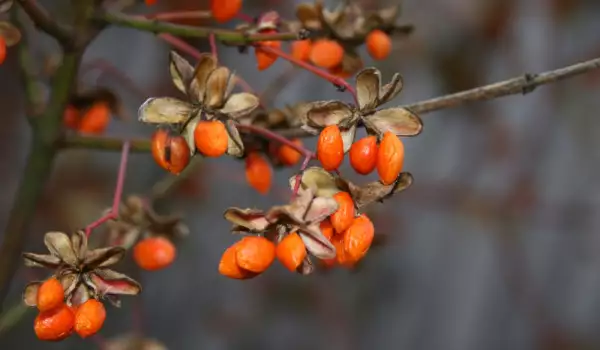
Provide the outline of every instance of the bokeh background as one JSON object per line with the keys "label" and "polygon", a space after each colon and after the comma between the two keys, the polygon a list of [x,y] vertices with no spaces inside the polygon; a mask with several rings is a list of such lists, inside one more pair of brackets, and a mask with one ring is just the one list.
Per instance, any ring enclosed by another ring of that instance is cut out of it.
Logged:
{"label": "bokeh background", "polygon": [[[267,207],[290,197],[286,184],[294,170],[278,171],[270,195],[261,197],[244,182],[243,163],[225,159],[207,161],[160,206],[161,211],[184,213],[192,234],[178,246],[178,259],[169,269],[153,273],[139,272],[129,258],[119,268],[142,281],[145,290],[139,298],[125,298],[122,309],[109,308],[106,326],[97,339],[84,341],[74,337],[60,343],[41,343],[33,334],[32,323],[36,313],[17,307],[22,289],[29,279],[44,276],[23,268],[18,273],[5,307],[11,314],[0,317],[0,349],[100,349],[103,341],[134,332],[160,341],[169,349],[287,349],[357,350],[361,349],[462,350],[530,349],[557,350],[600,349],[600,166],[600,97],[600,73],[593,73],[541,88],[525,96],[519,95],[424,115],[425,131],[416,138],[406,139],[406,169],[416,177],[414,186],[371,211],[378,235],[386,236],[385,245],[374,248],[358,271],[339,270],[305,277],[291,274],[276,264],[260,278],[241,282],[220,277],[216,269],[223,250],[235,240],[221,214],[229,205]],[[413,23],[417,29],[410,37],[396,40],[391,58],[374,64],[363,51],[367,65],[376,64],[386,77],[400,71],[406,86],[396,103],[408,103],[520,75],[559,67],[600,56],[600,2],[591,0],[404,0],[402,23]],[[71,230],[91,222],[111,203],[119,153],[72,150],[61,153],[31,229],[26,233],[28,251],[43,251],[42,236],[47,230]],[[102,59],[117,67],[139,87],[139,92],[105,71],[91,70],[81,75],[81,85],[109,87],[120,95],[132,116],[147,96],[177,95],[168,77],[168,45],[150,34],[112,27],[101,34],[85,54],[85,63]],[[10,50],[7,61],[0,68],[0,105],[2,110],[0,138],[0,227],[4,227],[23,168],[30,136],[23,109],[24,98],[14,50]],[[272,102],[274,108],[303,99],[349,98],[309,73],[297,71]],[[235,49],[220,46],[219,57],[260,92],[291,66],[281,60],[264,73],[257,72],[253,55],[240,55]],[[146,193],[165,175],[147,154],[131,155],[125,193]],[[295,2],[291,0],[245,1],[244,11],[252,16],[270,8],[292,17]],[[112,121],[107,135],[124,137],[148,137],[153,128],[136,123],[135,118],[129,122]],[[207,9],[206,1],[174,0],[160,2],[151,11]],[[30,41],[40,63],[56,44],[39,33]],[[69,15],[69,1],[39,1],[59,16]],[[362,1],[367,6],[381,6],[395,1]],[[205,52],[209,49],[206,41],[189,42]],[[142,3],[131,12],[150,12]]]}

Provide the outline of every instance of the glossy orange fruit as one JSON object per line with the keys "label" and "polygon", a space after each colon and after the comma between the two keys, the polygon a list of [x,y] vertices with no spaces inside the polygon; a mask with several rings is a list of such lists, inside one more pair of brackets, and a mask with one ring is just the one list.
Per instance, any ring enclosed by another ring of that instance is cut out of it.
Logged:
{"label": "glossy orange fruit", "polygon": [[78,109],[73,106],[69,105],[65,110],[63,118],[64,125],[69,128],[74,130],[78,129],[80,118],[80,114]]}
{"label": "glossy orange fruit", "polygon": [[363,214],[355,218],[352,224],[344,234],[344,250],[347,260],[356,263],[364,257],[372,244],[374,236],[374,227],[370,219],[364,214]]}
{"label": "glossy orange fruit", "polygon": [[245,158],[245,169],[246,179],[250,186],[260,193],[264,195],[268,193],[270,189],[272,181],[272,168],[268,161],[258,153],[252,152]]}
{"label": "glossy orange fruit", "polygon": [[53,309],[48,311],[40,312],[34,321],[34,330],[36,335],[40,340],[51,341],[58,341],[67,338],[72,332],[75,322],[75,317],[71,309],[65,304],[62,305]]}
{"label": "glossy orange fruit", "polygon": [[[269,47],[277,49],[281,48],[281,41],[263,41],[258,44],[255,48],[255,55],[257,62],[257,67],[259,71],[265,70],[271,66],[277,60],[278,56],[276,55],[261,49],[261,47]],[[269,29],[267,30],[263,30],[260,34],[273,34],[277,32],[276,30]]]}
{"label": "glossy orange fruit", "polygon": [[337,169],[342,164],[344,157],[343,142],[340,130],[337,125],[331,125],[324,128],[320,133],[317,145],[317,157],[321,163],[322,166],[325,170],[330,171]]}
{"label": "glossy orange fruit", "polygon": [[237,265],[241,268],[256,273],[264,272],[273,262],[276,255],[275,251],[276,249],[274,244],[266,238],[257,236],[245,236],[236,246],[236,257]]}
{"label": "glossy orange fruit", "polygon": [[339,265],[344,267],[349,268],[353,267],[354,265],[344,248],[345,244],[344,234],[340,234],[342,235],[337,235],[332,239],[332,243],[336,249],[336,255],[335,262]]}
{"label": "glossy orange fruit", "polygon": [[377,159],[377,169],[380,180],[385,186],[394,183],[402,170],[404,161],[404,146],[401,140],[396,135],[389,131],[386,131],[380,144]]}
{"label": "glossy orange fruit", "polygon": [[355,214],[355,210],[354,203],[352,198],[348,192],[337,192],[333,197],[338,204],[338,209],[330,217],[330,221],[336,233],[342,233],[350,227],[354,220]]}
{"label": "glossy orange fruit", "polygon": [[133,255],[134,259],[138,265],[145,270],[154,271],[162,269],[170,265],[175,260],[176,254],[176,249],[173,243],[168,239],[164,237],[149,237],[151,238],[146,238],[138,242],[133,249]]}
{"label": "glossy orange fruit", "polygon": [[295,272],[299,266],[300,266],[307,255],[306,247],[301,238],[296,232],[292,232],[286,236],[277,244],[276,251],[276,255],[281,264],[285,266],[289,271]]}
{"label": "glossy orange fruit", "polygon": [[159,129],[154,132],[151,141],[151,147],[152,155],[156,163],[162,168],[174,174],[178,174],[186,168],[190,160],[190,149],[185,139],[179,135],[172,135],[166,130]]}
{"label": "glossy orange fruit", "polygon": [[332,237],[334,236],[335,232],[330,220],[328,219],[324,219],[320,224],[320,228],[321,232],[327,239],[331,241]]}
{"label": "glossy orange fruit", "polygon": [[3,37],[0,36],[0,63],[1,65],[4,61],[6,57],[7,50],[6,41]]}
{"label": "glossy orange fruit", "polygon": [[[297,164],[301,160],[302,156],[298,151],[287,145],[282,145],[278,148],[277,155],[280,162],[285,165],[290,166]],[[304,145],[300,139],[293,139],[292,142],[296,145],[301,147]]]}
{"label": "glossy orange fruit", "polygon": [[103,303],[95,299],[88,299],[87,301],[79,306],[75,315],[75,324],[74,329],[82,338],[86,338],[95,334],[101,329],[106,318],[106,311]]}
{"label": "glossy orange fruit", "polygon": [[356,172],[362,175],[366,175],[370,173],[375,169],[377,162],[377,150],[378,152],[377,139],[375,136],[367,136],[353,143],[349,152],[350,164]]}
{"label": "glossy orange fruit", "polygon": [[307,39],[308,40],[300,40],[292,42],[291,46],[292,52],[291,52],[293,57],[298,60],[306,62],[310,59],[310,57],[312,45],[311,41]]}
{"label": "glossy orange fruit", "polygon": [[61,283],[55,278],[50,278],[41,284],[38,290],[37,297],[37,306],[38,310],[42,312],[51,310],[59,306],[61,306],[64,302],[64,290]]}
{"label": "glossy orange fruit", "polygon": [[319,39],[314,42],[311,49],[310,56],[310,61],[317,66],[328,69],[334,68],[341,63],[344,55],[344,50],[342,46],[337,42],[333,40],[325,39]]}
{"label": "glossy orange fruit", "polygon": [[237,255],[237,245],[241,242],[237,242],[237,243],[233,245],[226,249],[221,258],[218,269],[219,273],[227,277],[234,279],[248,279],[256,276],[257,274],[244,269],[240,268],[237,262],[236,253]]}
{"label": "glossy orange fruit", "polygon": [[241,9],[243,4],[242,0],[211,0],[210,4],[211,8],[212,17],[218,22],[223,23],[231,20],[237,16]]}
{"label": "glossy orange fruit", "polygon": [[209,121],[200,121],[197,125],[194,131],[194,139],[196,147],[201,154],[207,157],[220,157],[227,152],[229,139],[227,130],[225,126],[221,121],[215,120]]}
{"label": "glossy orange fruit", "polygon": [[376,29],[370,32],[367,36],[365,41],[368,53],[373,59],[378,60],[382,60],[388,57],[391,52],[392,42],[389,36],[385,32]]}
{"label": "glossy orange fruit", "polygon": [[94,134],[102,134],[107,127],[110,121],[110,117],[111,113],[110,108],[106,103],[102,102],[98,102],[93,105],[86,111],[84,113],[79,122],[78,128],[79,132],[83,133]]}

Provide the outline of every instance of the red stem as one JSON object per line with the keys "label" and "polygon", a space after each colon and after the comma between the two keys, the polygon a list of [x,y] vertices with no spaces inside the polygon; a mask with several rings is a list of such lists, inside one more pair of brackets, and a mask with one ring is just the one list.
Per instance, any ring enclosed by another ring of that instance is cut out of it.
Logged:
{"label": "red stem", "polygon": [[356,104],[357,100],[356,92],[353,86],[349,84],[346,80],[335,76],[330,73],[308,63],[301,61],[286,53],[276,48],[264,45],[260,45],[261,50],[265,51],[282,58],[297,66],[306,70],[328,81],[335,85],[344,87],[350,94],[351,92]]}
{"label": "red stem", "polygon": [[312,157],[310,157],[306,156],[302,164],[301,168],[299,172],[296,176],[296,180],[295,185],[293,190],[292,199],[297,196],[297,195],[299,191],[303,173],[306,169]]}
{"label": "red stem", "polygon": [[311,151],[302,146],[297,145],[290,140],[270,130],[252,125],[237,124],[237,128],[242,131],[244,130],[250,133],[256,134],[272,140],[289,147],[293,149],[310,159],[315,158],[315,154]]}
{"label": "red stem", "polygon": [[209,36],[209,41],[212,55],[214,56],[216,61],[218,62],[218,54],[216,40],[214,33],[210,33]]}
{"label": "red stem", "polygon": [[123,188],[125,179],[129,151],[130,149],[130,141],[124,141],[123,143],[120,163],[117,178],[113,200],[113,204],[110,212],[90,224],[85,228],[86,236],[90,236],[92,230],[98,227],[108,221],[117,217],[119,212],[119,206],[122,199]]}

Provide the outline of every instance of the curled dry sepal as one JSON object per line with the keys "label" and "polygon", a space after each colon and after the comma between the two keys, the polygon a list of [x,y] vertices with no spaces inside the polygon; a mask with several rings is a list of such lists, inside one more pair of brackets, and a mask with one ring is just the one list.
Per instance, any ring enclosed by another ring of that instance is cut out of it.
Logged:
{"label": "curled dry sepal", "polygon": [[164,236],[172,240],[181,238],[189,234],[189,228],[182,221],[182,217],[178,215],[161,215],[155,212],[149,204],[140,196],[133,195],[128,197],[120,207],[118,217],[107,222],[108,234],[108,245],[112,246],[117,245],[127,249],[131,248],[141,235],[145,237],[160,236]]}
{"label": "curled dry sepal", "polygon": [[[119,295],[138,295],[141,291],[141,284],[124,274],[115,271],[107,268],[121,260],[125,254],[125,249],[121,247],[106,247],[89,250],[87,237],[81,229],[70,236],[62,232],[47,232],[44,237],[44,242],[50,254],[22,253],[27,267],[42,267],[55,270],[54,275],[61,283],[64,289],[66,303],[71,306],[79,306],[90,298],[97,299],[107,299],[115,306],[120,307]],[[29,306],[36,306],[38,290],[42,282],[31,282],[26,286],[23,296],[24,303]]]}
{"label": "curled dry sepal", "polygon": [[[301,190],[308,188],[316,189],[316,195],[322,197],[331,197],[341,191],[349,193],[353,200],[355,206],[359,211],[370,204],[377,202],[382,202],[393,195],[406,189],[411,186],[413,182],[413,178],[411,174],[407,172],[400,173],[395,182],[389,185],[385,185],[378,181],[371,182],[360,186],[338,175],[333,175],[321,168],[317,167],[312,167],[305,170],[302,174],[300,186]],[[289,182],[292,189],[296,186],[297,177],[295,176],[290,178]]]}
{"label": "curled dry sepal", "polygon": [[422,131],[423,125],[421,120],[416,114],[405,108],[397,107],[379,109],[377,108],[396,97],[402,91],[403,83],[400,74],[394,74],[390,82],[382,86],[380,70],[373,68],[365,68],[356,77],[356,89],[358,106],[351,105],[340,101],[324,101],[310,102],[303,105],[299,114],[302,119],[304,129],[313,134],[318,134],[320,130],[330,125],[337,125],[341,129],[344,146],[344,152],[348,151],[354,141],[356,130],[359,124],[363,125],[369,134],[376,135],[379,139],[387,130],[398,136],[416,136]]}
{"label": "curled dry sepal", "polygon": [[[316,196],[316,191],[312,188],[304,188],[288,205],[275,206],[267,211],[252,209],[228,208],[224,214],[225,219],[234,224],[231,232],[252,235],[260,235],[278,242],[288,233],[296,232],[301,238],[309,254],[319,259],[330,259],[336,256],[335,248],[328,238],[323,235],[320,228],[320,223],[326,219],[338,209],[338,204],[333,198]],[[314,269],[310,256],[307,256],[297,270],[301,274],[311,274]]]}
{"label": "curled dry sepal", "polygon": [[232,93],[236,80],[235,76],[227,67],[218,66],[216,58],[209,54],[203,54],[195,68],[186,60],[173,50],[170,55],[170,72],[174,85],[188,97],[185,101],[170,97],[150,98],[141,105],[138,111],[138,117],[141,122],[153,124],[168,124],[176,126],[187,142],[193,156],[196,152],[194,131],[198,123],[202,120],[221,120],[225,125],[229,136],[227,154],[237,157],[242,157],[244,153],[244,146],[236,125],[236,121],[252,112],[259,104],[258,97],[248,92]]}
{"label": "curled dry sepal", "polygon": [[8,12],[12,7],[14,2],[13,0],[0,0],[0,14]]}

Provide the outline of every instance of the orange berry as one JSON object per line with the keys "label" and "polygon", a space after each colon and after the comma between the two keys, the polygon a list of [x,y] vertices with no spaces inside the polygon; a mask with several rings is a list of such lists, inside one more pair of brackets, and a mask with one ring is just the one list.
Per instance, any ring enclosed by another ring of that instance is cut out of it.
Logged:
{"label": "orange berry", "polygon": [[337,233],[342,233],[348,229],[352,224],[354,220],[355,214],[355,209],[353,200],[349,193],[345,192],[337,192],[333,197],[339,205],[338,210],[330,216],[330,220],[333,227]]}
{"label": "orange berry", "polygon": [[219,273],[227,277],[234,279],[246,279],[251,278],[256,276],[256,273],[251,272],[243,269],[238,266],[236,257],[237,251],[237,245],[241,242],[237,242],[237,243],[227,248],[223,254],[219,264]]}
{"label": "orange berry", "polygon": [[164,169],[174,174],[178,174],[187,167],[190,159],[190,149],[185,139],[179,135],[170,135],[168,131],[160,129],[153,134],[151,141],[151,147],[153,158],[158,165]]}
{"label": "orange berry", "polygon": [[134,259],[139,266],[145,270],[154,271],[162,269],[170,265],[174,260],[176,256],[176,249],[172,242],[166,238],[162,237],[151,237],[139,241],[135,246],[133,252]]}
{"label": "orange berry", "polygon": [[301,238],[296,232],[292,232],[282,239],[278,244],[276,248],[276,255],[279,261],[290,271],[295,272],[299,266],[300,266],[307,255],[306,247]]}
{"label": "orange berry", "polygon": [[80,114],[78,109],[73,106],[69,105],[65,110],[63,117],[63,121],[65,126],[71,129],[78,129],[78,127],[80,119]]}
{"label": "orange berry", "polygon": [[157,2],[157,0],[145,0],[145,4],[148,6],[155,5]]}
{"label": "orange berry", "polygon": [[95,299],[88,299],[86,302],[79,306],[75,315],[75,324],[74,328],[81,338],[86,338],[95,334],[102,328],[106,317],[106,311],[103,303]]}
{"label": "orange berry", "polygon": [[[268,68],[277,60],[278,56],[260,49],[261,46],[269,47],[277,49],[281,48],[281,41],[265,41],[258,44],[255,48],[255,55],[257,62],[257,67],[259,71],[264,70]],[[278,32],[275,30],[269,29],[261,32],[263,34],[272,34]]]}
{"label": "orange berry", "polygon": [[353,143],[349,152],[350,164],[356,172],[362,175],[366,175],[370,173],[375,169],[377,162],[377,138],[374,136],[367,136]]}
{"label": "orange berry", "polygon": [[402,170],[404,161],[404,146],[401,140],[396,135],[389,131],[386,131],[380,144],[377,159],[377,169],[380,180],[384,185],[390,185],[395,181]]}
{"label": "orange berry", "polygon": [[338,265],[349,268],[353,267],[354,263],[350,259],[344,248],[345,242],[344,235],[337,235],[332,239],[332,243],[336,249],[336,256],[335,261]]}
{"label": "orange berry", "polygon": [[329,69],[329,73],[339,78],[345,79],[349,78],[353,76],[353,73],[345,71],[342,66],[343,65],[339,65]]}
{"label": "orange berry", "polygon": [[227,151],[229,139],[226,127],[221,121],[215,120],[210,121],[200,121],[197,125],[194,131],[194,140],[197,148],[205,157],[220,157]]}
{"label": "orange berry", "polygon": [[[297,151],[291,147],[287,145],[281,145],[278,149],[277,156],[281,163],[285,165],[290,166],[297,164],[301,160],[302,154]],[[297,146],[301,147],[304,145],[300,139],[293,139],[292,142]]]}
{"label": "orange berry", "polygon": [[95,134],[102,134],[105,130],[110,120],[110,116],[111,112],[109,107],[106,103],[98,102],[91,106],[82,116],[78,127],[78,131],[82,133]]}
{"label": "orange berry", "polygon": [[333,40],[325,39],[321,39],[314,42],[311,49],[310,56],[310,61],[316,65],[320,67],[329,69],[339,65],[342,61],[344,54],[344,50],[342,46],[337,42]]}
{"label": "orange berry", "polygon": [[72,332],[75,321],[75,317],[73,311],[65,304],[51,310],[39,313],[34,322],[34,330],[36,335],[40,340],[51,341],[58,341],[67,338]]}
{"label": "orange berry", "polygon": [[274,260],[276,255],[275,252],[276,249],[274,244],[266,238],[257,236],[245,236],[236,246],[236,257],[237,265],[241,268],[256,273],[260,273],[266,270],[271,265]]}
{"label": "orange berry", "polygon": [[268,193],[270,189],[272,181],[272,167],[260,154],[253,152],[246,157],[245,164],[246,179],[250,186],[260,193],[264,195]]}
{"label": "orange berry", "polygon": [[55,278],[50,278],[41,284],[38,290],[37,297],[37,307],[41,312],[48,311],[57,307],[64,303],[64,290],[61,283]]}
{"label": "orange berry", "polygon": [[1,36],[0,37],[0,63],[1,65],[4,61],[6,57],[7,48],[5,39]]}
{"label": "orange berry", "polygon": [[342,164],[344,156],[343,143],[341,133],[337,125],[330,125],[323,129],[320,134],[317,145],[317,157],[325,170],[330,171],[337,169]]}
{"label": "orange berry", "polygon": [[388,57],[391,51],[392,43],[390,37],[384,32],[380,30],[372,30],[367,36],[365,41],[366,43],[367,50],[371,57],[376,60],[382,60]]}
{"label": "orange berry", "polygon": [[364,214],[363,214],[356,218],[352,224],[344,234],[344,251],[347,259],[355,264],[364,257],[372,244],[374,236],[374,227],[370,219]]}
{"label": "orange berry", "polygon": [[211,8],[212,16],[216,21],[221,23],[226,22],[236,17],[242,7],[242,0],[211,0]]}
{"label": "orange berry", "polygon": [[306,61],[305,62],[309,60],[311,52],[312,44],[310,40],[298,40],[300,41],[296,41],[292,42],[291,46],[292,52],[291,51],[292,55],[295,59],[302,61]]}
{"label": "orange berry", "polygon": [[330,220],[328,219],[324,219],[320,224],[320,228],[321,232],[327,239],[331,241],[332,237],[333,237],[335,232]]}

